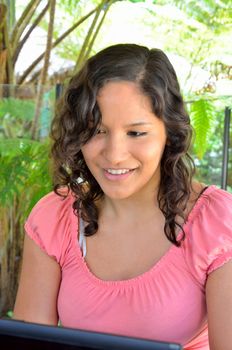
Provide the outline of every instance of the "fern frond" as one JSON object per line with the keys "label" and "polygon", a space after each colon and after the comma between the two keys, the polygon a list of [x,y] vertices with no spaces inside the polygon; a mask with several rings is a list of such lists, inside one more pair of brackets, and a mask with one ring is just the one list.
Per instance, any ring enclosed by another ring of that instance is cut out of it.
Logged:
{"label": "fern frond", "polygon": [[191,104],[190,111],[190,116],[195,133],[195,137],[194,150],[198,158],[202,159],[203,156],[207,149],[208,143],[209,138],[212,133],[214,128],[215,118],[214,107],[212,102],[207,100],[200,99],[195,101]]}

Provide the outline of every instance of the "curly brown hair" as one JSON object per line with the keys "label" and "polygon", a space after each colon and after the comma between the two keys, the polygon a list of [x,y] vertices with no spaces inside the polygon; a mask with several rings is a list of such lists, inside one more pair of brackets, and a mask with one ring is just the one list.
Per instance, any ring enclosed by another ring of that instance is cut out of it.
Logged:
{"label": "curly brown hair", "polygon": [[159,206],[165,217],[164,231],[168,239],[178,247],[180,243],[176,240],[176,231],[177,227],[183,228],[176,220],[178,216],[186,220],[185,209],[190,196],[192,179],[194,172],[194,163],[188,152],[191,143],[192,129],[189,116],[186,111],[175,71],[166,55],[160,49],[150,49],[146,47],[134,44],[119,44],[107,48],[88,59],[80,71],[71,79],[59,104],[51,128],[51,137],[53,141],[52,150],[54,182],[54,190],[58,195],[60,187],[67,186],[75,196],[73,207],[76,216],[80,211],[84,220],[88,223],[85,229],[85,235],[93,235],[98,229],[98,210],[95,202],[105,194],[89,170],[82,155],[81,148],[95,133],[101,121],[101,114],[96,100],[99,91],[107,82],[115,80],[135,82],[144,94],[150,98],[154,114],[164,122],[167,135],[167,141],[161,162],[161,179],[158,194]]}

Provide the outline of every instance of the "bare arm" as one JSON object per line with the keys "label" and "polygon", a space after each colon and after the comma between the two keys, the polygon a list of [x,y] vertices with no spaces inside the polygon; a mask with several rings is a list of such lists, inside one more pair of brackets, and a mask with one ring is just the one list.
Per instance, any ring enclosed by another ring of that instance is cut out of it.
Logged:
{"label": "bare arm", "polygon": [[57,308],[57,299],[61,276],[60,268],[56,261],[47,255],[35,244],[33,240],[26,235],[24,243],[23,261],[19,285],[14,310],[14,318],[30,322],[40,323],[52,325],[57,325],[58,321]]}
{"label": "bare arm", "polygon": [[232,350],[232,262],[231,260],[210,274],[207,282],[206,289],[206,296],[208,313],[209,333],[210,350]]}

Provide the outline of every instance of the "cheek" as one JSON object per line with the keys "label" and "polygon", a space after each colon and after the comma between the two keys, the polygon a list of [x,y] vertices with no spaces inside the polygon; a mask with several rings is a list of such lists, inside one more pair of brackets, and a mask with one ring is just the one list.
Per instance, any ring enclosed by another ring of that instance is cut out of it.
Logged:
{"label": "cheek", "polygon": [[152,142],[147,142],[143,144],[140,145],[137,149],[137,155],[141,160],[142,161],[148,161],[159,162],[161,159],[164,151],[165,145],[165,143],[155,143],[154,141]]}
{"label": "cheek", "polygon": [[100,151],[100,143],[95,140],[91,140],[81,148],[82,153],[84,158],[86,162],[93,160],[95,160],[94,159]]}

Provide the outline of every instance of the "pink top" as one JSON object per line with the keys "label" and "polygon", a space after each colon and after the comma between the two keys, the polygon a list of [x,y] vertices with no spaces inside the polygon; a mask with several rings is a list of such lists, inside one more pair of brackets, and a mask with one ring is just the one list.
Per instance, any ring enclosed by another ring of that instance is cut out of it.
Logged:
{"label": "pink top", "polygon": [[62,272],[62,279],[58,299],[58,313],[63,326],[151,339],[166,340],[181,343],[186,350],[204,350],[209,349],[207,334],[207,321],[205,291],[205,283],[209,274],[232,258],[232,195],[211,185],[200,197],[189,215],[187,222],[184,226],[186,237],[179,248],[173,245],[167,252],[151,269],[135,278],[119,281],[105,281],[98,278],[90,271],[84,259],[77,239],[78,219],[73,213],[72,206],[74,199],[71,193],[65,200],[52,192],[41,199],[33,209],[25,225],[27,234],[49,255],[53,257],[60,264]]}

